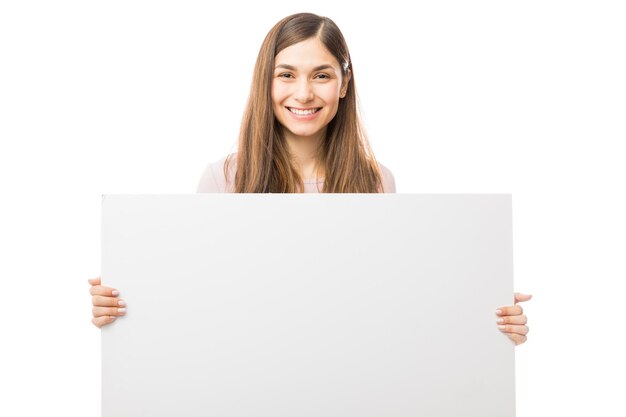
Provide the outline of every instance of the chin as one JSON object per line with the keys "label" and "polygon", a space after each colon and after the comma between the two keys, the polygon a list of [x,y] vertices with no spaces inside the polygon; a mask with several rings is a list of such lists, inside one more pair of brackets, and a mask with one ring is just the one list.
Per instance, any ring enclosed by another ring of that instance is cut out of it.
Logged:
{"label": "chin", "polygon": [[292,129],[288,127],[287,128],[293,135],[304,138],[308,137],[312,137],[315,136],[320,133],[320,130],[313,130],[305,129],[307,130],[299,129]]}

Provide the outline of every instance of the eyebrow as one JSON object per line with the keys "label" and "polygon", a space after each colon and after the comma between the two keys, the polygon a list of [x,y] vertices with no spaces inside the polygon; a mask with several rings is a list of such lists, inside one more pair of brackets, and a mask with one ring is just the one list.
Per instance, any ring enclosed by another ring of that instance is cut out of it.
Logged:
{"label": "eyebrow", "polygon": [[[293,71],[297,71],[296,67],[286,64],[280,64],[275,67],[275,69],[282,68],[287,69]],[[313,71],[317,71],[327,69],[334,69],[332,66],[328,64],[324,64],[313,68]]]}

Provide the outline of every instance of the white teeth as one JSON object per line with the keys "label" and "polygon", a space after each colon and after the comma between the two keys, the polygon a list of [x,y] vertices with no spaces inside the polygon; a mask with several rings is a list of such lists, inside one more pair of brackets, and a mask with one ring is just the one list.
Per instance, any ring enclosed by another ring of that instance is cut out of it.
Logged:
{"label": "white teeth", "polygon": [[287,108],[293,113],[299,115],[310,115],[318,111],[320,109],[311,109],[303,110],[291,108]]}

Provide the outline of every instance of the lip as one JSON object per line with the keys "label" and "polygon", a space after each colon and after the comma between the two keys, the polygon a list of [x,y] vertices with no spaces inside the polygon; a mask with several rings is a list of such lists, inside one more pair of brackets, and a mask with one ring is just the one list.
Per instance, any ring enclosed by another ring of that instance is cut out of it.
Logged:
{"label": "lip", "polygon": [[[290,106],[286,106],[285,108],[290,115],[296,120],[304,121],[308,120],[312,120],[318,117],[322,108],[323,107],[315,107],[303,108]],[[298,115],[289,110],[290,108],[300,110],[305,110],[317,109],[319,110],[314,113],[309,115]]]}

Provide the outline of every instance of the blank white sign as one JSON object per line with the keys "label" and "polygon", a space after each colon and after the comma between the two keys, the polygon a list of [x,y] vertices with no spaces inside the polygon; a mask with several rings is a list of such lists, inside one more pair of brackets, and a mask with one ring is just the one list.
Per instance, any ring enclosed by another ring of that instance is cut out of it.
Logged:
{"label": "blank white sign", "polygon": [[464,417],[515,416],[514,345],[497,327],[495,309],[513,303],[511,196],[503,194],[459,195],[431,194],[191,194],[187,195],[104,195],[102,205],[102,285],[117,287],[128,304],[127,314],[102,330],[102,417],[174,416],[265,417]]}

